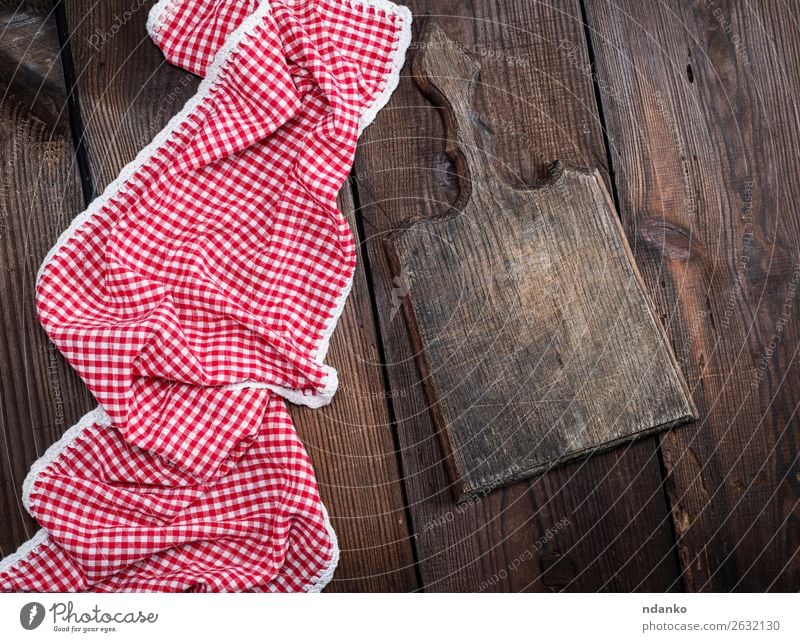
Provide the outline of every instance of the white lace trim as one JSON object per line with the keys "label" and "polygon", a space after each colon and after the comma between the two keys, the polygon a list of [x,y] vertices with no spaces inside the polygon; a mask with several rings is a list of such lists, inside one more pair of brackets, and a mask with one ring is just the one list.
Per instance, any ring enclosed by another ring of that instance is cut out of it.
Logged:
{"label": "white lace trim", "polygon": [[26,510],[31,513],[30,499],[33,488],[40,473],[64,452],[80,435],[86,429],[96,424],[107,427],[112,425],[112,420],[103,408],[98,405],[98,407],[84,415],[77,423],[70,428],[33,463],[23,482],[22,491],[22,502]]}
{"label": "white lace trim", "polygon": [[160,45],[160,36],[165,24],[163,18],[167,9],[171,9],[175,5],[175,0],[159,0],[156,4],[152,6],[148,14],[145,27],[148,34],[156,45]]}
{"label": "white lace trim", "polygon": [[378,113],[387,103],[399,84],[401,70],[405,63],[407,50],[411,42],[411,27],[413,19],[411,11],[405,6],[395,4],[387,0],[352,0],[355,2],[364,4],[382,10],[399,18],[401,28],[392,58],[389,74],[384,81],[383,86],[370,106],[365,109],[359,120],[359,135],[373,122]]}
{"label": "white lace trim", "polygon": [[49,538],[47,533],[44,529],[40,529],[32,538],[21,544],[15,552],[5,557],[0,560],[0,574],[4,573],[36,551],[41,546],[48,542]]}
{"label": "white lace trim", "polygon": [[321,504],[324,519],[324,523],[329,535],[332,545],[332,555],[326,566],[323,568],[318,577],[304,587],[304,592],[311,593],[321,592],[332,579],[339,562],[340,556],[340,548],[338,542],[337,536],[330,520],[327,510],[323,504]]}
{"label": "white lace trim", "polygon": [[164,26],[164,22],[163,18],[167,9],[174,6],[176,0],[160,0],[149,9],[145,25],[146,31],[155,44],[160,46],[160,36]]}
{"label": "white lace trim", "polygon": [[252,380],[245,380],[221,386],[225,390],[264,389],[271,390],[291,403],[306,406],[312,409],[317,409],[330,403],[339,385],[338,372],[332,367],[324,363],[320,363],[325,373],[324,377],[325,385],[316,395],[310,392],[304,393],[303,391]]}
{"label": "white lace trim", "polygon": [[[30,498],[37,479],[41,472],[61,455],[80,435],[84,430],[96,424],[109,426],[113,423],[108,415],[102,407],[98,407],[84,415],[77,423],[70,428],[33,463],[23,482],[22,489],[22,503],[26,510],[31,514]],[[40,529],[33,537],[20,545],[16,552],[0,560],[0,574],[21,562],[49,540],[48,534],[44,529]]]}

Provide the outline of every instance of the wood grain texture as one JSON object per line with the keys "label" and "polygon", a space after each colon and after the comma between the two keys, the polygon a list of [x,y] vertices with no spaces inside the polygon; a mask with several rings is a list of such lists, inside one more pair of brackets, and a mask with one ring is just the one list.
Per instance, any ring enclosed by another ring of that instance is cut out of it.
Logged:
{"label": "wood grain texture", "polygon": [[478,143],[472,116],[474,87],[481,68],[431,21],[427,22],[413,66],[416,83],[442,109],[448,138],[448,150],[463,181],[457,203],[438,215],[412,221],[388,236],[386,245],[395,274],[408,290],[404,305],[426,395],[459,500],[474,497],[580,457],[689,421],[693,416],[692,405],[674,357],[654,316],[613,205],[598,173],[556,163],[547,179],[530,190],[509,187],[497,174]]}
{"label": "wood grain texture", "polygon": [[39,529],[21,506],[21,485],[31,465],[81,415],[91,402],[81,383],[44,334],[37,321],[34,296],[35,277],[41,261],[74,212],[82,208],[80,182],[73,158],[56,26],[48,2],[13,2],[0,2],[0,267],[0,469],[3,475],[0,490],[0,555],[7,556]]}
{"label": "wood grain texture", "polygon": [[[397,463],[387,415],[387,407],[375,351],[374,333],[363,276],[359,276],[330,347],[331,363],[340,370],[342,389],[329,407],[316,411],[291,409],[300,434],[308,448],[320,481],[321,493],[337,530],[342,556],[331,590],[407,591],[416,589],[411,542],[405,517]],[[111,28],[127,8],[122,0],[102,3],[83,0],[67,4],[67,17],[90,164],[98,193],[145,146],[196,89],[199,79],[165,63],[162,54],[148,38],[144,26],[149,3],[139,8],[128,22],[116,29]],[[352,202],[346,189],[339,202],[352,221]]]}
{"label": "wood grain texture", "polygon": [[[407,519],[391,425],[380,367],[368,289],[363,269],[356,270],[353,288],[331,342],[328,362],[340,372],[340,387],[331,405],[315,410],[292,405],[291,412],[299,433],[313,461],[323,499],[328,507],[339,541],[341,556],[337,572],[327,590],[343,592],[412,591],[418,588],[414,566],[410,529]],[[351,225],[355,229],[354,209],[351,194],[348,187],[341,192],[339,202]]]}
{"label": "wood grain texture", "polygon": [[[444,211],[458,196],[459,172],[445,156],[446,143],[437,109],[421,94],[410,77],[407,64],[401,85],[391,102],[362,137],[354,179],[363,222],[408,493],[422,578],[427,591],[660,590],[673,584],[678,575],[655,441],[650,437],[608,453],[597,455],[462,504],[454,505],[443,459],[399,307],[408,290],[394,279],[383,250],[384,238],[411,216],[428,217]],[[479,58],[482,70],[474,109],[483,149],[495,149],[494,167],[507,182],[524,185],[544,176],[548,165],[558,157],[574,165],[602,167],[605,157],[603,138],[598,124],[579,3],[561,3],[558,8],[539,3],[438,1],[409,3],[415,14],[417,36],[422,16],[429,10],[446,33]],[[445,287],[457,287],[443,275]],[[559,559],[557,572],[549,561]],[[422,47],[415,41],[412,52]]]}
{"label": "wood grain texture", "polygon": [[800,138],[797,125],[797,97],[800,93],[800,49],[797,45],[798,7],[790,4],[730,2],[688,4],[670,0],[655,4],[624,0],[586,2],[598,74],[618,89],[627,109],[604,108],[613,157],[622,218],[649,291],[658,304],[702,418],[696,425],[661,437],[669,495],[686,589],[754,591],[800,589],[800,436],[797,429],[800,386],[797,358],[800,341],[800,185]]}

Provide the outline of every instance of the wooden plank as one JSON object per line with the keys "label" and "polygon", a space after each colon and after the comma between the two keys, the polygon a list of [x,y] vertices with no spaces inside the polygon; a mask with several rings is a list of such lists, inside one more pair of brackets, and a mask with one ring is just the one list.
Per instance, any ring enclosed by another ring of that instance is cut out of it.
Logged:
{"label": "wooden plank", "polygon": [[408,289],[404,305],[426,395],[451,473],[456,499],[470,498],[565,463],[692,420],[692,404],[663,330],[655,319],[613,204],[598,172],[556,163],[547,179],[528,191],[508,186],[496,173],[476,139],[472,104],[479,67],[431,21],[427,22],[413,66],[416,83],[443,110],[448,138],[448,152],[464,179],[457,204],[433,217],[413,220],[388,236],[387,248],[395,275]]}
{"label": "wooden plank", "polygon": [[[290,408],[300,435],[313,461],[323,498],[329,510],[342,550],[340,564],[328,590],[341,592],[412,591],[418,589],[410,534],[393,437],[375,337],[374,322],[366,279],[362,268],[358,268],[351,293],[331,342],[328,361],[340,373],[340,388],[331,405],[317,410],[300,407]],[[340,193],[340,206],[355,231],[355,218],[350,186]],[[357,264],[363,266],[360,255]]]}
{"label": "wooden plank", "polygon": [[[421,386],[402,316],[396,313],[407,291],[402,283],[394,282],[382,248],[383,238],[409,217],[435,215],[457,198],[457,173],[444,154],[445,143],[439,115],[406,74],[390,105],[365,133],[354,175],[367,241],[386,360],[422,577],[426,590],[475,591],[565,590],[661,590],[676,581],[677,567],[654,438],[585,460],[457,506],[452,501],[442,455]],[[498,171],[512,184],[529,183],[545,174],[547,165],[557,158],[579,166],[602,166],[606,155],[598,122],[579,3],[562,3],[556,8],[546,4],[491,1],[476,3],[414,1],[409,3],[417,17],[430,10],[447,34],[481,59],[482,77],[477,89],[476,118],[495,134]]]}
{"label": "wooden plank", "polygon": [[[417,588],[409,532],[405,517],[398,467],[388,421],[386,400],[377,363],[373,326],[363,276],[359,275],[349,302],[331,343],[331,363],[339,369],[342,389],[329,407],[314,412],[293,408],[293,415],[318,472],[322,496],[332,517],[343,553],[331,590],[407,591]],[[120,169],[144,147],[196,89],[199,79],[167,64],[145,32],[145,18],[151,2],[141,6],[122,26],[116,18],[130,8],[121,0],[97,3],[92,0],[79,0],[67,5],[67,22],[71,30],[71,43],[92,171],[98,191],[115,178]],[[348,191],[343,192],[341,205],[352,216],[352,204]]]}
{"label": "wooden plank", "polygon": [[670,0],[656,4],[624,0],[615,3],[587,2],[587,12],[599,75],[619,89],[627,109],[605,108],[623,221],[646,283],[666,323],[702,418],[695,426],[666,434],[662,440],[669,496],[687,590],[743,591],[800,589],[800,554],[797,411],[800,398],[797,354],[800,343],[800,219],[796,205],[800,200],[800,139],[794,102],[786,98],[800,93],[800,49],[797,45],[798,9],[787,4],[734,2],[688,4]]}
{"label": "wooden plank", "polygon": [[0,2],[0,266],[0,452],[2,525],[0,529],[0,555],[9,555],[39,528],[21,507],[22,482],[31,465],[92,403],[82,384],[45,336],[37,321],[34,296],[35,277],[41,261],[73,214],[82,207],[80,183],[74,162],[66,104],[66,91],[60,63],[58,37],[49,2],[19,2],[15,0]]}

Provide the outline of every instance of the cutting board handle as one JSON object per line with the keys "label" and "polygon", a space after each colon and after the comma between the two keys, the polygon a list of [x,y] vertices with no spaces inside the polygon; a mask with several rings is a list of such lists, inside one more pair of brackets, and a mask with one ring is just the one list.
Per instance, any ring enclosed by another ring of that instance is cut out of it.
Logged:
{"label": "cutting board handle", "polygon": [[454,162],[460,178],[462,201],[479,195],[474,193],[482,190],[490,192],[507,187],[505,183],[497,173],[491,160],[483,149],[482,140],[476,129],[477,115],[473,105],[476,84],[481,70],[479,63],[465,53],[460,46],[450,39],[431,18],[427,18],[420,37],[418,48],[412,62],[412,72],[419,88],[432,102],[441,108],[447,136],[447,153]]}

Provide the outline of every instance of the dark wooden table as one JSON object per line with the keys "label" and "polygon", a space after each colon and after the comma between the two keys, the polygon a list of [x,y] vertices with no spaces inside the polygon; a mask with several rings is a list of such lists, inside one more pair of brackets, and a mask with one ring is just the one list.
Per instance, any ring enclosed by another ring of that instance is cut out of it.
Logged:
{"label": "dark wooden table", "polygon": [[[445,152],[440,118],[406,74],[392,101],[363,136],[354,170],[339,199],[360,241],[360,260],[354,290],[332,342],[330,361],[340,372],[342,387],[332,405],[320,410],[292,409],[313,461],[344,552],[330,591],[784,591],[800,589],[800,419],[800,372],[796,360],[800,339],[800,10],[788,3],[661,0],[482,0],[410,1],[415,17],[431,12],[448,34],[479,59],[483,70],[476,114],[495,146],[496,166],[512,184],[528,184],[542,177],[552,159],[598,168],[610,187],[637,262],[698,406],[700,421],[563,467],[462,505],[455,506],[398,304],[403,288],[391,280],[382,238],[410,215],[433,215],[455,199],[457,181]],[[48,249],[68,223],[165,124],[195,90],[198,79],[168,65],[143,28],[151,0],[0,1],[0,466],[2,470],[0,547],[6,556],[38,529],[20,505],[21,483],[31,463],[94,403],[84,388],[36,323],[33,294],[35,274]]]}

